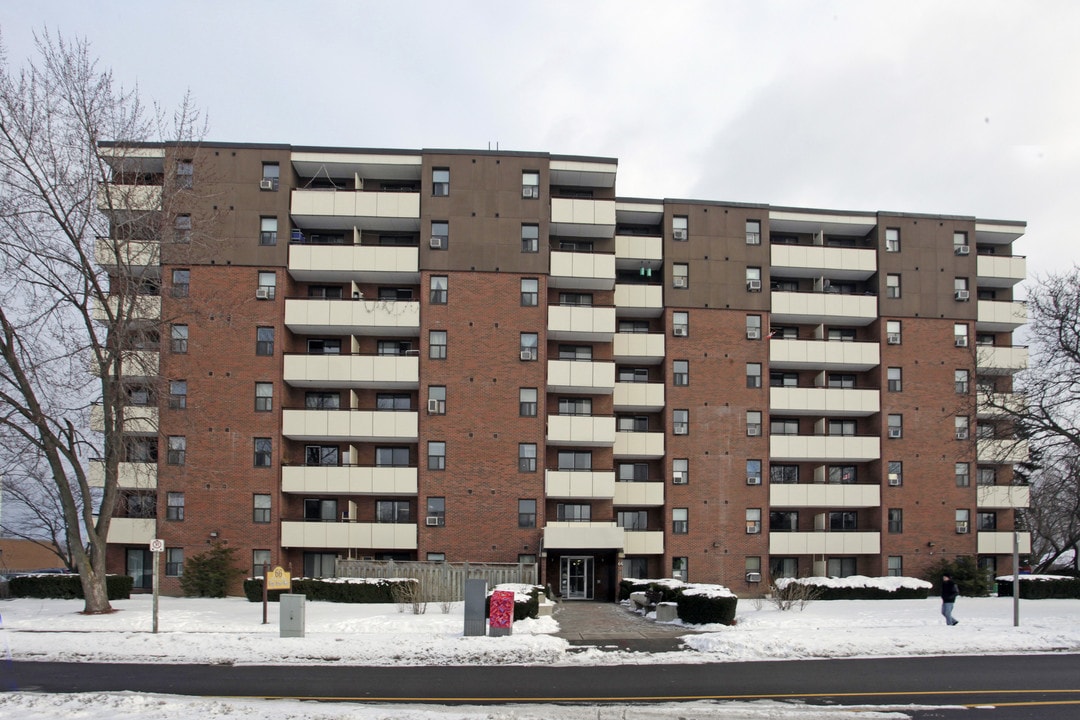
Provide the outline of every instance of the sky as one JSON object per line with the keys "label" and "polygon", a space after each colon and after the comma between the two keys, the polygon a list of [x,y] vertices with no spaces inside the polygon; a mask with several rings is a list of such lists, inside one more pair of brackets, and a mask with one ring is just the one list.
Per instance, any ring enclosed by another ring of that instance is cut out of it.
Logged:
{"label": "sky", "polygon": [[[1054,653],[1080,650],[1080,600],[1020,600],[1020,625],[1014,628],[1012,597],[959,598],[954,614],[961,624],[947,628],[940,613],[940,599],[812,602],[800,610],[781,611],[769,601],[740,598],[735,625],[687,626],[703,632],[685,637],[690,649],[653,654],[576,648],[572,653],[566,641],[556,636],[559,615],[515,622],[511,637],[463,637],[464,613],[460,602],[444,613],[438,603],[431,603],[424,614],[415,615],[392,604],[362,605],[310,602],[305,605],[305,637],[279,638],[278,605],[270,604],[268,625],[261,625],[262,605],[242,599],[160,598],[159,633],[152,635],[151,595],[112,602],[118,613],[83,617],[81,600],[18,599],[0,602],[0,650],[8,660],[151,663],[166,657],[176,664],[394,666],[516,664],[558,666],[707,663],[847,657]],[[552,709],[537,705],[468,708],[376,706],[351,703],[317,705],[238,698],[191,699],[134,693],[99,693],[70,696],[39,694],[14,685],[0,660],[0,717],[40,720],[56,718],[170,720],[180,717],[268,717],[317,720],[346,717],[362,720],[551,720]],[[559,706],[559,720],[675,720],[690,717],[700,720],[834,720],[851,717],[850,711],[775,703],[717,703],[703,702],[598,708]],[[895,708],[877,708],[859,718],[907,718]]]}
{"label": "sky", "polygon": [[399,2],[236,0],[229,2],[18,1],[0,4],[0,27],[10,63],[22,63],[33,51],[33,33],[44,28],[87,38],[103,65],[164,107],[176,106],[188,89],[209,120],[208,140],[344,147],[502,149],[618,158],[618,192],[621,197],[687,198],[864,211],[886,210],[1026,221],[1029,230],[1013,251],[1027,256],[1032,276],[1080,263],[1070,212],[1080,192],[1080,56],[1075,41],[1080,25],[1080,3],[1063,0],[1018,3],[981,0],[877,2],[768,0],[643,2],[638,0]]}

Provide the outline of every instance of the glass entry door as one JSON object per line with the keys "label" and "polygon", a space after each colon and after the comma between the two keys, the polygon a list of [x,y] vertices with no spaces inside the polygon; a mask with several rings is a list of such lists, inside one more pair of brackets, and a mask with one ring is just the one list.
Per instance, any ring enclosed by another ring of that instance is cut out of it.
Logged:
{"label": "glass entry door", "polygon": [[133,578],[133,587],[140,589],[151,589],[153,574],[153,555],[148,549],[136,548],[126,548],[126,566],[127,574]]}
{"label": "glass entry door", "polygon": [[594,558],[590,556],[563,556],[560,560],[560,578],[561,594],[564,599],[576,599],[589,600],[593,599],[594,573]]}

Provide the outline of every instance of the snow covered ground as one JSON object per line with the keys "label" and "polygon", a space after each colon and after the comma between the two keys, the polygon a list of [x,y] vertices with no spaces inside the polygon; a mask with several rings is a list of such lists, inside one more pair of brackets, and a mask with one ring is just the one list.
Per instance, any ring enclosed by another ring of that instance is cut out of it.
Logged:
{"label": "snow covered ground", "polygon": [[[735,627],[709,626],[685,639],[691,650],[658,654],[569,650],[566,641],[554,636],[558,625],[551,617],[517,622],[510,638],[463,637],[463,608],[457,603],[447,615],[433,602],[422,616],[400,611],[397,605],[348,605],[310,602],[306,606],[306,637],[279,639],[277,605],[270,605],[269,624],[261,625],[262,607],[238,598],[220,599],[161,598],[159,634],[151,634],[151,600],[147,595],[115,602],[116,614],[89,617],[80,615],[81,601],[18,599],[0,602],[0,648],[8,659],[104,662],[161,662],[253,664],[400,665],[450,664],[467,665],[512,664],[585,665],[641,663],[692,663],[805,658],[953,654],[1080,652],[1080,600],[1021,600],[1021,627],[1013,627],[1012,598],[960,598],[955,613],[961,624],[948,628],[939,613],[940,600],[846,601],[812,602],[802,610],[779,611],[768,602],[740,601]],[[611,709],[538,706],[447,708],[353,705],[336,706],[294,702],[219,699],[209,700],[123,693],[86,696],[41,695],[17,692],[0,695],[0,718],[142,718],[152,720],[199,715],[209,720],[221,716],[273,715],[282,718],[418,718],[422,720],[577,718],[772,718],[816,720],[841,716],[837,710],[768,703],[732,704],[698,703]],[[879,708],[861,718],[907,717]]]}

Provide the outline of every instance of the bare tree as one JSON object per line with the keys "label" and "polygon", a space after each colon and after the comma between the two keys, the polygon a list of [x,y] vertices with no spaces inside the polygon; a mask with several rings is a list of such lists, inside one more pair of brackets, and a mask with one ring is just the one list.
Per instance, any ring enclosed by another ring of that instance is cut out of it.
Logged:
{"label": "bare tree", "polygon": [[72,555],[67,545],[68,534],[62,505],[45,463],[40,459],[35,463],[31,457],[19,457],[19,462],[7,468],[3,474],[3,513],[0,517],[0,534],[33,542],[55,554],[66,569],[72,572],[77,571]]}
{"label": "bare tree", "polygon": [[1080,575],[1080,556],[1075,551],[1080,543],[1080,457],[1073,453],[1044,457],[1032,474],[1033,479],[1030,504],[1023,512],[1024,521],[1032,536],[1032,553],[1036,571],[1045,571],[1058,564],[1071,553],[1070,565]]}
{"label": "bare tree", "polygon": [[[113,513],[119,499],[119,468],[125,450],[123,433],[136,425],[145,432],[157,433],[130,403],[128,378],[156,377],[156,360],[139,351],[138,339],[159,332],[152,310],[160,290],[159,251],[165,233],[172,230],[163,211],[184,194],[183,176],[171,180],[158,159],[148,158],[144,143],[162,138],[164,125],[160,113],[146,112],[136,91],[115,85],[110,72],[99,68],[85,39],[68,40],[45,32],[37,37],[37,55],[26,68],[11,70],[4,52],[0,74],[0,447],[5,466],[22,468],[29,477],[39,464],[62,513],[63,543],[81,577],[87,614],[111,611],[105,584],[106,544]],[[192,141],[199,118],[186,99],[168,132],[175,145]]]}

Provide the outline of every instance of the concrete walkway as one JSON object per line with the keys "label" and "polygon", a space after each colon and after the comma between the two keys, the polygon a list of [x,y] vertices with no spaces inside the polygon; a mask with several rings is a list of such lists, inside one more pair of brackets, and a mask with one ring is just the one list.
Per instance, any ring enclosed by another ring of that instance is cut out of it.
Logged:
{"label": "concrete walkway", "polygon": [[657,623],[629,610],[618,604],[586,601],[560,601],[552,615],[561,627],[556,636],[566,639],[573,646],[595,647],[602,650],[626,650],[638,652],[663,652],[680,650],[684,647],[680,637],[696,633],[683,627]]}

